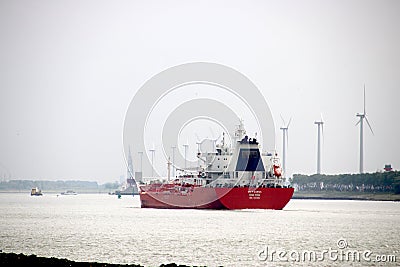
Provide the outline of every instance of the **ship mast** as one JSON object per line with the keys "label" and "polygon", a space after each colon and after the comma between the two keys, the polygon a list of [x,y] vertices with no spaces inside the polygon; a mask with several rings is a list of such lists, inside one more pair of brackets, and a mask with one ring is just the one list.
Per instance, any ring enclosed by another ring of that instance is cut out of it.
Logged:
{"label": "ship mast", "polygon": [[244,128],[243,120],[241,119],[240,118],[240,122],[235,132],[235,140],[236,142],[241,140],[244,136],[246,133],[245,129]]}

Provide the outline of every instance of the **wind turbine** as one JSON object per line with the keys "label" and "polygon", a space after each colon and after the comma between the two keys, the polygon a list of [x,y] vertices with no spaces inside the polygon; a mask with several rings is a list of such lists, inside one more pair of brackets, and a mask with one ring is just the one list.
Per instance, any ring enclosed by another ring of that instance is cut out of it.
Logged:
{"label": "wind turbine", "polygon": [[287,125],[285,122],[285,121],[281,115],[282,122],[283,120],[283,125],[285,125],[280,128],[282,130],[283,136],[282,161],[282,165],[283,173],[286,174],[286,147],[288,144],[288,129],[291,122],[291,117]]}
{"label": "wind turbine", "polygon": [[140,176],[138,180],[141,183],[143,180],[143,153],[144,152],[140,151],[138,153],[140,157]]}
{"label": "wind turbine", "polygon": [[172,169],[173,173],[172,175],[175,179],[175,152],[176,146],[174,145],[175,146],[171,146],[172,150]]}
{"label": "wind turbine", "polygon": [[187,150],[189,146],[188,142],[187,140],[185,144],[183,144],[184,148],[184,156],[185,160],[184,164],[185,170],[187,167]]}
{"label": "wind turbine", "polygon": [[321,174],[321,129],[322,131],[322,136],[323,134],[323,126],[324,122],[321,113],[321,117],[320,121],[315,121],[314,124],[316,124],[318,128],[318,132],[317,147],[317,174]]}
{"label": "wind turbine", "polygon": [[367,118],[366,110],[365,91],[365,83],[364,85],[364,109],[363,113],[357,113],[356,116],[360,118],[356,125],[360,124],[360,161],[359,172],[362,173],[364,172],[363,167],[363,144],[363,120],[365,119],[373,135],[374,133],[370,124]]}
{"label": "wind turbine", "polygon": [[151,168],[152,172],[152,176],[151,176],[153,179],[154,175],[154,160],[155,148],[153,143],[153,147],[149,150],[151,153],[151,166],[152,164]]}

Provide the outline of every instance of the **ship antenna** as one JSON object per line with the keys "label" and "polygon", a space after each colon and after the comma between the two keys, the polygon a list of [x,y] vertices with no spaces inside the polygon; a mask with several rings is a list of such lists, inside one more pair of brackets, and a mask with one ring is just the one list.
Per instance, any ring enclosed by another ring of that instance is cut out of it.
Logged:
{"label": "ship antenna", "polygon": [[241,119],[240,118],[240,122],[236,131],[235,136],[239,141],[246,133],[245,129],[244,128],[243,120]]}

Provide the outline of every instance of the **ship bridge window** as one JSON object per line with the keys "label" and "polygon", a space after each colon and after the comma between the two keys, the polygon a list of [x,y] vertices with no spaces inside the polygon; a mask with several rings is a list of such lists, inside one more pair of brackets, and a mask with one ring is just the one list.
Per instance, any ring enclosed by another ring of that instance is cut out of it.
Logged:
{"label": "ship bridge window", "polygon": [[238,160],[236,167],[236,171],[265,171],[259,149],[240,149]]}

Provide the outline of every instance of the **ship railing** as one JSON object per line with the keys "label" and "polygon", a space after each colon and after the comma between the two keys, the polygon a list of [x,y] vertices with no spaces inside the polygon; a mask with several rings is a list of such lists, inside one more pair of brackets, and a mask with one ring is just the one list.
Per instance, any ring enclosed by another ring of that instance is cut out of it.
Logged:
{"label": "ship railing", "polygon": [[230,188],[241,187],[284,187],[285,181],[285,179],[279,178],[266,178],[264,179],[257,179],[249,181],[243,183],[239,180],[235,179],[229,179],[215,180],[210,183],[206,185],[203,186],[206,187],[228,187]]}
{"label": "ship railing", "polygon": [[[168,178],[166,177],[142,177],[142,182],[146,184],[157,182],[163,183],[168,182]],[[169,179],[173,180],[172,178]]]}
{"label": "ship railing", "polygon": [[289,182],[288,184],[285,178],[270,178],[268,179],[263,179],[260,184],[263,185],[268,186],[272,186],[277,187],[275,186],[286,188],[291,186]]}
{"label": "ship railing", "polygon": [[260,181],[268,183],[273,183],[280,184],[284,182],[284,179],[280,178],[267,178]]}

